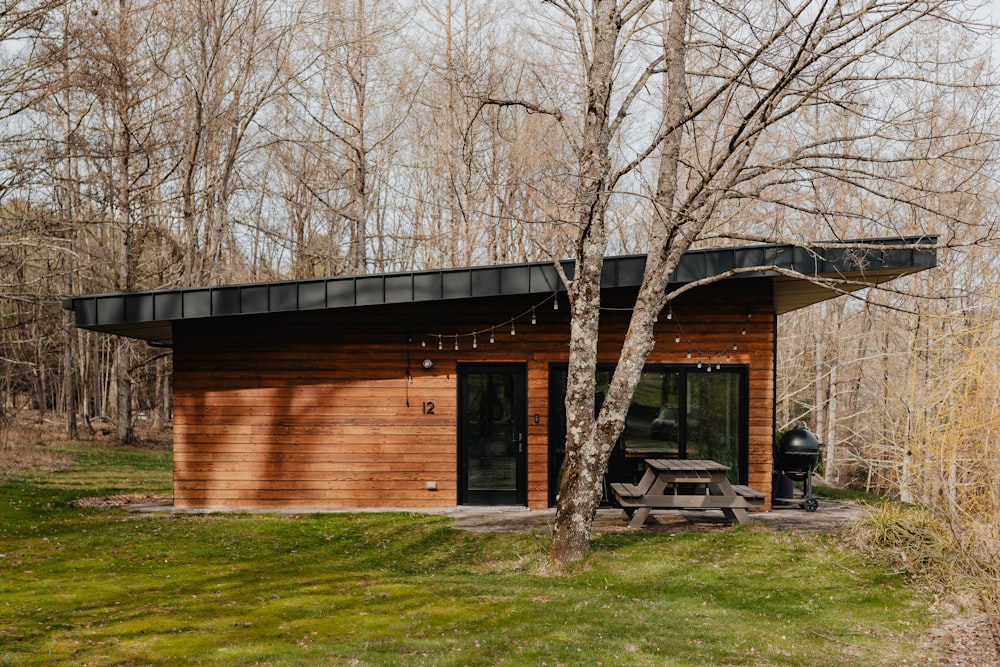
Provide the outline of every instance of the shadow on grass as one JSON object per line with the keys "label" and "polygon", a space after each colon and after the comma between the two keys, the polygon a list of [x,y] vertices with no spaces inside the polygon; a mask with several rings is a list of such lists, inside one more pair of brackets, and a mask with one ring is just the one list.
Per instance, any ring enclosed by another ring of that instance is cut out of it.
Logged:
{"label": "shadow on grass", "polygon": [[[476,533],[451,529],[448,518],[416,514],[227,515],[148,515],[70,506],[72,498],[123,489],[123,479],[141,479],[165,462],[100,455],[87,458],[87,465],[60,473],[20,476],[0,488],[0,665],[95,664],[415,664],[628,664],[632,665],[773,664],[854,665],[861,655],[872,664],[919,662],[913,639],[927,622],[926,601],[902,578],[847,551],[833,537],[737,529],[724,532],[641,533],[600,535],[589,559],[559,576],[546,576],[547,538],[538,532]],[[89,466],[99,459],[110,472],[102,476]]]}

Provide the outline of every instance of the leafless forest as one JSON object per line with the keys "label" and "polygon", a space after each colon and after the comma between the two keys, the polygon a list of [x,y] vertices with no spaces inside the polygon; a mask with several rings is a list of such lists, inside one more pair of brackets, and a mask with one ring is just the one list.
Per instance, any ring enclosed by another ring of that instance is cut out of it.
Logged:
{"label": "leafless forest", "polygon": [[[582,132],[589,76],[572,55],[593,37],[579,28],[586,3],[465,0],[116,0],[0,0],[0,420],[24,413],[65,421],[68,434],[110,423],[122,440],[132,440],[137,419],[165,430],[170,414],[170,350],[74,330],[59,301],[65,295],[538,260],[571,256],[582,231],[576,215]],[[997,99],[994,38],[981,10],[960,4],[923,2],[923,16],[871,41],[832,78],[805,85],[793,121],[754,135],[753,158],[715,201],[694,246],[928,234],[940,237],[939,269],[786,316],[780,323],[778,427],[806,423],[827,445],[824,474],[830,481],[974,511],[1000,508],[1000,375],[997,318]],[[671,4],[634,1],[613,47],[613,99],[629,112],[615,117],[609,164],[621,176],[606,203],[609,253],[645,252],[652,229],[663,111],[671,106],[655,54]],[[690,5],[687,70],[690,100],[706,95],[754,43],[738,36],[775,16],[840,13],[845,27],[866,12],[902,12],[915,3],[804,3],[796,9],[776,0],[742,3],[708,0]],[[680,145],[677,158],[691,174],[716,156]],[[708,136],[733,118],[707,114],[688,130]],[[727,51],[695,48],[725,42]],[[847,66],[866,75],[841,77]]]}

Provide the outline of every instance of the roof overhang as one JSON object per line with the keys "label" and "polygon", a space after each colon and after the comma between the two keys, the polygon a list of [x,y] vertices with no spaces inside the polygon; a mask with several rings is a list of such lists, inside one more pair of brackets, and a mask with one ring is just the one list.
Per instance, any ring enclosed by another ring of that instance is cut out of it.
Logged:
{"label": "roof overhang", "polygon": [[[384,274],[80,296],[64,300],[63,307],[74,312],[77,327],[171,345],[174,322],[188,320],[454,300],[555,293],[565,289],[552,262]],[[690,251],[685,254],[671,278],[671,286],[704,282],[716,277],[727,280],[766,278],[773,286],[775,313],[780,314],[936,266],[936,237],[903,237],[813,244],[806,246],[772,244]],[[602,289],[635,288],[641,284],[646,255],[606,258],[602,278]],[[574,275],[574,261],[565,259],[560,265],[570,280]]]}

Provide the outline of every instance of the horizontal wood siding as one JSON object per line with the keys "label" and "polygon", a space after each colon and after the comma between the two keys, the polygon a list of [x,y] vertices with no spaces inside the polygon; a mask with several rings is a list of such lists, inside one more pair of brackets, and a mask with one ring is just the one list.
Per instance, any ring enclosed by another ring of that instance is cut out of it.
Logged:
{"label": "horizontal wood siding", "polygon": [[[443,337],[440,351],[436,335],[481,331],[528,310],[540,300],[494,298],[484,301],[425,304],[241,318],[177,322],[174,334],[174,502],[177,507],[296,507],[309,508],[454,506],[457,501],[457,363],[527,362],[528,384],[528,505],[537,508],[547,506],[548,364],[567,360],[568,307],[553,310],[550,302],[537,306],[535,326],[526,315],[511,336],[509,324],[494,328],[495,344],[489,344],[489,333],[479,334],[475,350],[470,337],[462,337],[455,352],[454,337]],[[712,361],[750,365],[749,482],[755,489],[770,493],[773,387],[773,321],[770,292],[715,286],[674,304],[674,319],[659,318],[657,343],[650,362],[687,364],[688,339]],[[628,312],[605,312],[599,349],[603,361],[614,362],[627,322]],[[605,302],[612,307],[627,304],[628,295],[608,295]],[[739,347],[729,358],[712,356],[730,347],[735,336]],[[741,281],[740,285],[766,287],[766,282]],[[423,403],[434,402],[434,414],[425,414]],[[428,371],[420,365],[424,358],[434,363]],[[682,343],[673,342],[681,324]],[[754,317],[745,320],[748,306]]]}

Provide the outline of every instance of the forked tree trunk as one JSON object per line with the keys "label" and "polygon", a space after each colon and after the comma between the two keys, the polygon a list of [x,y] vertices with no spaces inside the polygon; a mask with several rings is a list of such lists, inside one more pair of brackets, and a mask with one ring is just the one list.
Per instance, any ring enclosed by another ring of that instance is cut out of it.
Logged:
{"label": "forked tree trunk", "polygon": [[[589,101],[583,148],[592,152],[580,154],[584,177],[588,167],[597,169],[594,179],[602,188],[590,193],[593,206],[578,215],[585,231],[580,241],[571,293],[571,330],[566,400],[566,463],[559,499],[549,560],[556,566],[580,560],[589,553],[593,521],[602,495],[603,475],[611,452],[624,427],[626,415],[647,358],[654,345],[654,323],[665,302],[669,276],[696,235],[682,232],[675,210],[680,149],[680,129],[668,133],[663,143],[656,197],[657,226],[653,231],[644,275],[614,375],[596,418],[594,411],[603,260],[607,245],[604,214],[607,197],[610,134],[608,104],[612,83],[615,49],[621,28],[620,15],[614,3],[595,3],[593,60],[588,85]],[[688,0],[675,0],[663,48],[667,65],[668,104],[665,111],[668,119],[682,117],[687,99],[684,43],[688,9]]]}

